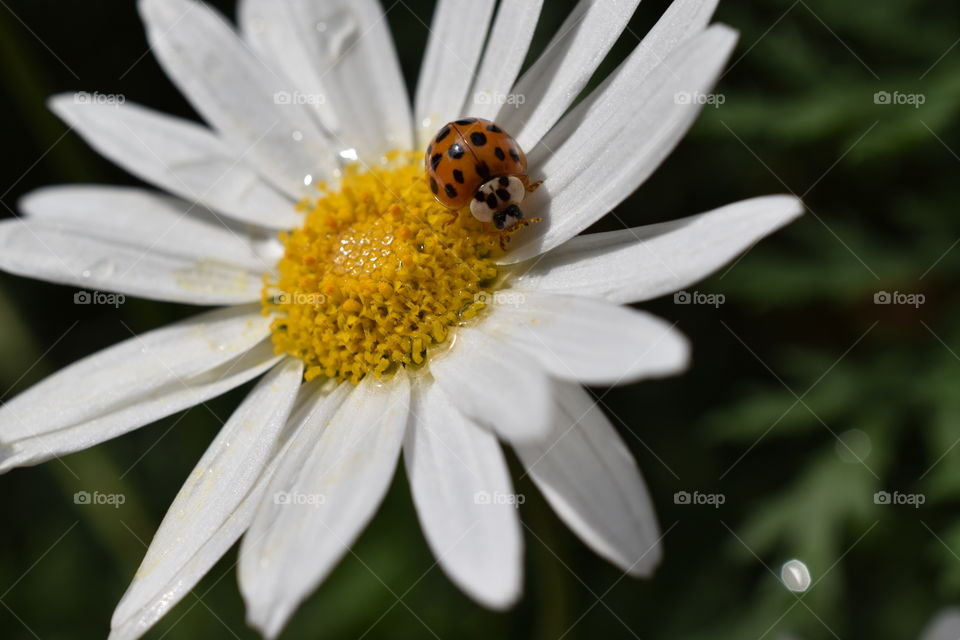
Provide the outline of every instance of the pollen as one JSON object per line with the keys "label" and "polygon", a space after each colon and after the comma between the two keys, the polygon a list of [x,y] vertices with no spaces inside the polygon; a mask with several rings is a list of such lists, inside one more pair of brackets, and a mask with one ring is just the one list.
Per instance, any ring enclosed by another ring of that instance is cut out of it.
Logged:
{"label": "pollen", "polygon": [[322,376],[356,384],[366,376],[386,377],[401,367],[423,367],[431,350],[443,345],[457,326],[470,322],[484,309],[485,292],[497,287],[498,269],[495,261],[500,252],[497,234],[468,213],[447,210],[436,201],[425,180],[422,165],[410,154],[395,152],[389,155],[386,164],[372,169],[353,165],[345,169],[336,189],[318,183],[319,195],[297,205],[306,215],[302,227],[279,235],[285,251],[275,274],[266,276],[262,297],[263,313],[272,316],[272,338],[276,353],[301,358],[307,380]]}

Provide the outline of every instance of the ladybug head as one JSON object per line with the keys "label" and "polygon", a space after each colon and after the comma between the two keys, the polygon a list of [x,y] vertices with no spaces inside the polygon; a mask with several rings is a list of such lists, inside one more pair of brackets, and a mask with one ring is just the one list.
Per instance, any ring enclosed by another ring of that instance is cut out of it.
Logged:
{"label": "ladybug head", "polygon": [[[471,214],[480,221],[487,222],[505,219],[502,217],[498,218],[498,214],[502,213],[511,208],[519,212],[518,204],[523,200],[526,190],[521,180],[514,176],[500,176],[489,180],[480,187],[475,194],[470,206]],[[506,228],[498,225],[498,229]],[[516,219],[523,218],[520,214]]]}

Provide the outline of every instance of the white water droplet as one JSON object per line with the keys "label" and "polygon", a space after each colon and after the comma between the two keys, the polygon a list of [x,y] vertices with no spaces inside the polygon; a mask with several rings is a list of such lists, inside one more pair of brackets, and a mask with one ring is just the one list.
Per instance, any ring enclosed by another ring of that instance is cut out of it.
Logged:
{"label": "white water droplet", "polygon": [[326,50],[331,59],[336,59],[353,49],[354,44],[360,36],[360,30],[358,22],[350,12],[345,11],[336,13],[323,22],[318,22],[316,27],[319,32],[324,33],[322,45]]}
{"label": "white water droplet", "polygon": [[784,564],[781,570],[781,579],[785,587],[792,592],[804,592],[811,586],[811,578],[809,570],[805,564],[801,561],[796,559],[791,559]]}
{"label": "white water droplet", "polygon": [[313,176],[309,174],[308,174],[304,176],[303,182],[305,186],[310,186],[313,182]]}
{"label": "white water droplet", "polygon": [[840,433],[835,444],[836,453],[844,463],[863,463],[872,451],[872,442],[868,434],[861,430],[857,429],[853,429]]}
{"label": "white water droplet", "polygon": [[292,139],[295,141],[299,142],[303,140],[303,133],[298,130],[294,130],[292,133]]}
{"label": "white water droplet", "polygon": [[423,128],[427,128],[431,126],[432,122],[431,118],[427,117],[426,117],[421,121],[421,125]]}
{"label": "white water droplet", "polygon": [[86,279],[95,277],[98,278],[106,278],[112,276],[116,269],[115,264],[109,260],[99,260],[81,272],[82,277]]}
{"label": "white water droplet", "polygon": [[349,162],[356,162],[358,158],[358,154],[355,148],[348,148],[350,149],[345,149],[339,152],[340,158]]}

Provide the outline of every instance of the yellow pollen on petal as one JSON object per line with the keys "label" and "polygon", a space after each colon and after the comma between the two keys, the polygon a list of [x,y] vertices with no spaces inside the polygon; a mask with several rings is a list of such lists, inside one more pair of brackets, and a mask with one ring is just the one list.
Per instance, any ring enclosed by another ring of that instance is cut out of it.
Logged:
{"label": "yellow pollen on petal", "polygon": [[474,318],[484,307],[485,293],[497,286],[498,270],[495,260],[500,253],[498,233],[465,212],[452,212],[438,203],[428,188],[419,158],[410,153],[392,152],[386,166],[365,170],[355,165],[347,168],[336,191],[320,183],[321,196],[301,202],[297,208],[307,213],[302,227],[279,236],[286,250],[275,275],[266,277],[262,298],[263,313],[274,316],[271,328],[276,353],[292,355],[304,361],[306,379],[322,376],[357,383],[366,376],[384,377],[402,366],[422,366],[431,349],[447,341],[453,328]]}

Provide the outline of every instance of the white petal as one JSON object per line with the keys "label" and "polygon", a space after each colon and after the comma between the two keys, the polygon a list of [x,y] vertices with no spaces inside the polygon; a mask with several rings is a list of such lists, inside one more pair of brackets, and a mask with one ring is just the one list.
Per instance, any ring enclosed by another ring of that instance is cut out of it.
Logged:
{"label": "white petal", "polygon": [[560,118],[577,97],[624,29],[640,0],[580,0],[536,62],[525,72],[512,91],[513,95],[524,96],[524,103],[517,108],[512,105],[504,105],[495,120],[512,134],[523,149],[533,149],[542,137]]}
{"label": "white petal", "polygon": [[250,162],[260,173],[288,195],[296,199],[310,192],[305,184],[305,176],[329,177],[336,168],[336,151],[307,104],[284,103],[281,94],[289,89],[285,81],[254,55],[223,17],[205,4],[189,0],[140,0],[139,7],[147,28],[148,39],[153,51],[170,77],[209,124],[222,134],[236,156]]}
{"label": "white petal", "polygon": [[517,265],[521,270],[528,269],[517,280],[515,286],[567,294],[598,297],[619,303],[639,302],[680,290],[708,276],[762,238],[797,218],[803,211],[802,202],[790,196],[766,196],[739,202],[705,213],[673,221],[625,230],[579,236],[527,265]]}
{"label": "white petal", "polygon": [[[682,43],[705,28],[716,7],[718,0],[675,0],[629,56],[592,92],[557,123],[527,155],[531,166],[539,166],[551,155],[581,126],[590,113],[596,109],[598,101],[609,100],[615,91],[619,96],[630,95],[639,96],[643,94],[645,80],[652,71],[666,60],[670,53]],[[615,82],[617,87],[609,89]]]}
{"label": "white petal", "polygon": [[453,344],[446,353],[436,355],[431,359],[430,369],[438,383],[452,403],[469,418],[511,440],[542,437],[549,429],[551,413],[551,385],[544,371],[524,353],[501,341],[494,340],[478,329],[465,328],[458,331]]}
{"label": "white petal", "polygon": [[300,99],[314,106],[323,122],[344,149],[355,148],[361,157],[376,161],[385,151],[411,148],[412,121],[406,88],[384,12],[376,0],[289,0],[278,3],[271,0],[245,0],[239,4],[238,14],[243,33],[255,48],[292,82],[291,89],[299,92]]}
{"label": "white petal", "polygon": [[302,380],[302,362],[292,358],[276,367],[261,380],[222,428],[177,495],[157,531],[134,579],[115,611],[112,622],[113,628],[126,626],[128,620],[136,618],[138,623],[132,626],[145,631],[155,619],[171,606],[169,589],[182,596],[182,581],[171,582],[210,541],[241,506],[248,494],[260,480],[271,457],[275,453]]}
{"label": "white petal", "polygon": [[136,188],[95,185],[60,185],[37,189],[20,199],[19,208],[31,220],[35,220],[106,240],[159,250],[171,248],[198,261],[207,260],[232,264],[254,273],[270,272],[275,268],[274,260],[263,252],[264,236],[241,231],[224,224],[207,210],[192,206],[179,199]]}
{"label": "white petal", "polygon": [[[690,39],[680,46],[636,88],[631,81],[615,79],[587,111],[581,125],[541,164],[531,164],[533,177],[546,177],[543,185],[523,202],[527,216],[544,218],[544,222],[530,227],[515,238],[516,244],[505,258],[513,262],[533,257],[563,243],[609,212],[646,180],[673,149],[691,125],[702,107],[702,100],[695,97],[705,95],[718,77],[736,41],[736,32],[717,24]],[[681,99],[685,93],[690,100]]]}
{"label": "white petal", "polygon": [[503,453],[494,435],[469,421],[456,410],[436,384],[428,383],[414,394],[413,421],[404,445],[404,456],[413,498],[425,536],[441,568],[466,593],[485,606],[501,609],[513,604],[520,595],[522,575],[522,538],[515,497]]}
{"label": "white petal", "polygon": [[78,102],[75,94],[54,96],[49,102],[50,108],[85,139],[98,152],[134,175],[190,202],[197,202],[238,220],[271,228],[285,228],[297,225],[300,220],[292,200],[282,195],[263,179],[216,135],[202,126],[130,103],[114,105],[91,102]]}
{"label": "white petal", "polygon": [[511,89],[518,75],[528,51],[541,11],[543,0],[501,0],[474,82],[461,113],[466,115],[495,120],[500,109],[506,104],[514,108],[524,100],[511,93]]}
{"label": "white petal", "polygon": [[523,301],[515,304],[494,304],[493,311],[478,328],[496,340],[506,343],[519,352],[530,353],[552,376],[594,385],[624,384],[646,378],[672,375],[683,370],[689,361],[689,345],[686,339],[669,324],[647,313],[594,299],[508,290]]}
{"label": "white petal", "polygon": [[651,574],[661,557],[659,527],[646,487],[633,457],[616,431],[586,391],[576,384],[560,383],[556,392],[557,406],[555,429],[542,441],[515,444],[516,451],[534,481],[562,520],[593,550],[632,575],[643,576]]}
{"label": "white petal", "polygon": [[75,286],[85,291],[77,296],[92,295],[91,291],[108,291],[150,299],[204,305],[237,304],[259,300],[262,286],[259,272],[216,258],[209,258],[181,245],[171,236],[148,239],[109,237],[116,234],[100,234],[96,227],[82,228],[37,219],[15,219],[0,222],[0,269],[19,275]]}
{"label": "white petal", "polygon": [[132,338],[81,360],[50,376],[0,407],[0,473],[17,466],[29,465],[89,447],[219,395],[259,375],[277,361],[268,342],[263,340],[269,333],[269,318],[264,318],[255,306],[216,310]]}
{"label": "white petal", "polygon": [[405,371],[401,370],[385,384],[368,377],[354,389],[333,418],[323,417],[321,427],[304,432],[281,463],[241,547],[239,572],[241,588],[247,605],[249,623],[269,638],[276,637],[301,601],[309,595],[334,567],[369,521],[383,497],[393,476],[409,414],[410,387]]}
{"label": "white petal", "polygon": [[439,0],[434,10],[434,15],[430,28],[430,34],[417,85],[414,114],[419,148],[425,148],[430,137],[445,123],[466,114],[461,112],[471,86],[487,33],[495,2],[491,0]]}

